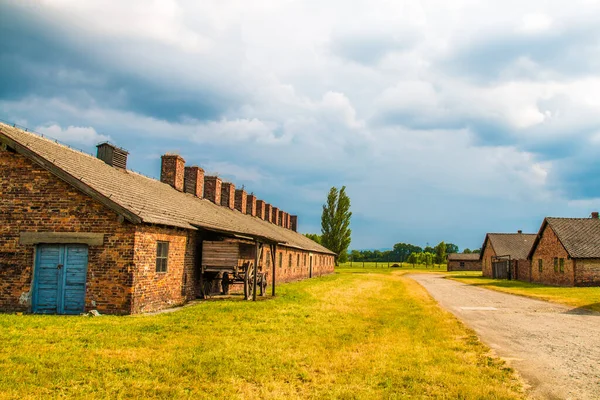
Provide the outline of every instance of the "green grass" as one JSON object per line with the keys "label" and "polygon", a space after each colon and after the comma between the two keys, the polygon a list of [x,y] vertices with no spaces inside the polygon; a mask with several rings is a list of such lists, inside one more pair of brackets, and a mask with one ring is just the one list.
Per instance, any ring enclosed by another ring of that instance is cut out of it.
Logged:
{"label": "green grass", "polygon": [[465,283],[499,291],[543,300],[567,305],[579,308],[583,308],[600,312],[600,287],[557,287],[518,281],[514,280],[502,280],[486,278],[482,277],[481,272],[454,272],[449,274],[449,278]]}
{"label": "green grass", "polygon": [[279,286],[279,296],[254,303],[233,299],[203,302],[171,313],[125,317],[102,316],[97,318],[0,314],[0,398],[53,398],[57,397],[114,398],[244,398],[279,399],[302,398],[329,399],[435,398],[452,399],[522,399],[521,387],[514,374],[504,363],[491,356],[473,333],[440,308],[418,284],[395,271],[374,273],[349,269],[330,276]]}

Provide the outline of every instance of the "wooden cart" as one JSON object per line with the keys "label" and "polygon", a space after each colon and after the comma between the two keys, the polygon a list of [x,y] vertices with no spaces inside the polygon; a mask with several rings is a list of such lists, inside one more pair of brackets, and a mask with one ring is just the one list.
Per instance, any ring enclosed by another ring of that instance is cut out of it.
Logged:
{"label": "wooden cart", "polygon": [[[200,277],[201,283],[202,297],[204,298],[216,293],[229,294],[229,287],[233,284],[242,284],[243,286],[245,299],[251,299],[254,287],[253,282],[255,270],[255,249],[253,245],[237,241],[204,241],[202,245],[202,260]],[[261,296],[265,295],[266,291],[268,272],[262,270],[262,266],[259,264],[257,274],[257,286]]]}

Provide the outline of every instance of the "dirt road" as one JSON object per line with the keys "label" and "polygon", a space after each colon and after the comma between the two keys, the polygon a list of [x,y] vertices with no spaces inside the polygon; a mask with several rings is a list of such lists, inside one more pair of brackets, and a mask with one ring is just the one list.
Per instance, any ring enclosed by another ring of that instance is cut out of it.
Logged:
{"label": "dirt road", "polygon": [[480,288],[443,278],[443,275],[425,274],[413,274],[408,276],[420,283],[438,301],[441,306],[454,314],[468,326],[475,330],[482,341],[492,348],[495,352],[517,370],[529,386],[528,391],[532,398],[557,399],[600,399],[600,313],[582,310]]}

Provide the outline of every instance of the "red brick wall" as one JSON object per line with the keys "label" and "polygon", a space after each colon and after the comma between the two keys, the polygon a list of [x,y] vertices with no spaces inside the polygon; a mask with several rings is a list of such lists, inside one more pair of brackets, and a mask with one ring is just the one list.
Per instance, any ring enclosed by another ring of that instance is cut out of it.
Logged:
{"label": "red brick wall", "polygon": [[[471,261],[473,260],[465,261],[457,261],[453,260],[448,262],[447,271],[482,271],[482,265],[480,261]],[[461,268],[461,262],[465,264]]]}
{"label": "red brick wall", "polygon": [[246,213],[253,216],[256,216],[256,200],[257,202],[256,196],[255,196],[251,194],[247,196],[247,198]]}
{"label": "red brick wall", "polygon": [[235,208],[235,185],[232,183],[226,182],[222,184],[221,195],[221,205],[228,208],[233,209]]}
{"label": "red brick wall", "polygon": [[531,282],[530,270],[531,272],[531,265],[530,261],[526,260],[515,260],[511,262],[512,274],[513,279],[515,279],[526,282]]}
{"label": "red brick wall", "polygon": [[0,249],[0,309],[6,311],[12,310],[29,311],[34,257],[34,245],[19,245],[20,232],[81,232],[105,234],[104,246],[90,246],[88,250],[88,270],[86,294],[86,310],[96,309],[103,313],[129,313],[131,308],[131,285],[133,278],[133,268],[134,226],[126,222],[121,222],[115,213],[83,194],[45,170],[18,154],[0,150]]}
{"label": "red brick wall", "polygon": [[236,191],[235,189],[235,209],[239,211],[243,214],[246,214],[247,200],[247,194],[245,190],[241,189],[237,189]]}
{"label": "red brick wall", "polygon": [[[196,250],[196,231],[150,225],[138,225],[135,234],[135,249],[134,260],[136,271],[134,282],[133,313],[153,311],[182,304],[196,297],[196,270],[195,266]],[[169,243],[168,259],[166,272],[156,272],[157,241],[164,241]]]}
{"label": "red brick wall", "polygon": [[[286,247],[278,246],[276,258],[276,282],[287,282],[309,278],[310,274],[310,264],[311,254],[313,263],[312,272],[312,276],[315,277],[332,273],[334,272],[334,256],[330,255],[323,255]],[[282,254],[282,265],[279,264],[279,255]],[[268,264],[263,259],[263,266]],[[291,257],[291,266],[290,263],[290,255]]]}
{"label": "red brick wall", "polygon": [[222,204],[221,203],[221,192],[222,180],[215,176],[205,176],[204,181],[204,198],[205,198],[218,205]]}
{"label": "red brick wall", "polygon": [[[574,277],[573,260],[568,258],[568,254],[562,245],[551,227],[547,225],[543,232],[532,258],[531,278],[533,282],[561,286],[574,286]],[[554,257],[564,258],[564,272],[556,272],[554,268]],[[539,260],[541,259],[543,263],[542,272],[539,272]]]}
{"label": "red brick wall", "polygon": [[168,154],[162,156],[161,173],[161,181],[170,185],[179,191],[184,191],[185,171],[185,162],[183,158],[178,155]]}
{"label": "red brick wall", "polygon": [[204,170],[196,166],[192,166],[190,167],[185,167],[184,171],[185,171],[184,189],[186,193],[194,194],[196,197],[203,198],[204,192]]}
{"label": "red brick wall", "polygon": [[265,202],[261,200],[257,200],[256,203],[256,216],[264,220],[265,218]]}
{"label": "red brick wall", "polygon": [[492,278],[492,257],[496,257],[496,254],[489,242],[488,242],[485,248],[482,259],[482,275],[485,277]]}
{"label": "red brick wall", "polygon": [[579,259],[574,261],[575,275],[575,286],[600,286],[600,259]]}

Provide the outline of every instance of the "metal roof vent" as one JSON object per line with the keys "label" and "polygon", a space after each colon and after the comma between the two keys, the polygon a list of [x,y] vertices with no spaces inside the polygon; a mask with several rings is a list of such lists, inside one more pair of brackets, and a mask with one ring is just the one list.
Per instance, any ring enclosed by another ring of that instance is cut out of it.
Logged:
{"label": "metal roof vent", "polygon": [[127,165],[127,160],[128,152],[121,148],[119,148],[108,142],[105,142],[97,145],[97,158],[103,161],[107,164],[120,169],[126,170]]}

